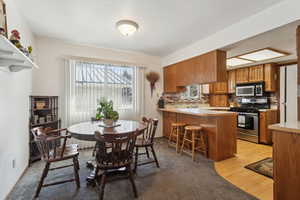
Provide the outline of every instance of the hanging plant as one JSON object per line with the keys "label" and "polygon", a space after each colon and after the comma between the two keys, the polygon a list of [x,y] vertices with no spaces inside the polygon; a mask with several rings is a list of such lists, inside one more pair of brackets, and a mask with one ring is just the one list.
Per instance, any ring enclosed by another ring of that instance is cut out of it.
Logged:
{"label": "hanging plant", "polygon": [[159,79],[159,74],[155,72],[152,71],[146,74],[146,79],[150,82],[151,96],[151,97],[153,96],[153,92],[155,88],[155,84]]}

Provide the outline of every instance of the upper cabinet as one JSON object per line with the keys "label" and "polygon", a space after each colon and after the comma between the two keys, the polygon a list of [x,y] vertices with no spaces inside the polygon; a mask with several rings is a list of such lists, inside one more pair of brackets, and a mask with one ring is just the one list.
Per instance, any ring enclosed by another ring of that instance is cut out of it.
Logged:
{"label": "upper cabinet", "polygon": [[264,69],[264,75],[265,87],[265,91],[270,92],[275,92],[277,89],[278,70],[277,69],[275,65],[276,64],[265,64]]}
{"label": "upper cabinet", "polygon": [[236,77],[236,71],[234,70],[230,70],[232,71],[228,71],[228,93],[232,94],[235,93]]}
{"label": "upper cabinet", "polygon": [[234,91],[232,87],[234,84],[232,80],[234,79],[234,72],[235,74],[235,79],[237,84],[240,83],[248,83],[264,81],[265,85],[265,91],[268,92],[276,92],[277,87],[278,71],[275,65],[276,64],[263,64],[265,65],[261,65],[238,69],[229,71],[228,74],[229,78],[228,79],[228,92],[230,93],[234,93]]}
{"label": "upper cabinet", "polygon": [[175,93],[177,89],[176,84],[176,66],[174,65],[169,65],[171,66],[164,67],[163,73],[164,79],[164,92],[171,93]]}
{"label": "upper cabinet", "polygon": [[226,52],[224,51],[217,50],[199,56],[194,58],[196,63],[195,64],[195,73],[194,82],[200,84],[211,83],[216,82],[227,81],[226,59]]}
{"label": "upper cabinet", "polygon": [[249,79],[249,68],[242,68],[234,70],[236,71],[236,81],[237,85],[239,83],[248,83]]}
{"label": "upper cabinet", "polygon": [[188,59],[190,60],[183,61],[176,64],[176,74],[177,86],[185,86],[190,85],[194,83],[195,83],[195,59]]}
{"label": "upper cabinet", "polygon": [[259,65],[257,66],[253,66],[249,68],[249,82],[257,82],[264,81],[264,67],[263,65]]}
{"label": "upper cabinet", "polygon": [[211,83],[216,82],[227,81],[226,60],[226,52],[218,50],[216,50],[187,60],[171,65],[164,67],[164,92],[171,93],[181,91],[184,86],[195,84]]}
{"label": "upper cabinet", "polygon": [[211,84],[210,83],[210,87],[212,88],[210,88],[211,94],[227,94],[228,92],[228,86],[227,82],[219,82]]}

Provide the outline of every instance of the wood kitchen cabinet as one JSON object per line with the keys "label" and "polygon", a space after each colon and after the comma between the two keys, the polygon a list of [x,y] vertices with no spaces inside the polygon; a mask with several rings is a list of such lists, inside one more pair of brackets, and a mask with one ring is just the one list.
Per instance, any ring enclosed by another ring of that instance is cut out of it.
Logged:
{"label": "wood kitchen cabinet", "polygon": [[226,60],[226,52],[224,51],[216,50],[187,60],[175,64],[164,67],[163,72],[164,70],[164,92],[169,93],[175,93],[183,90],[184,86],[195,84],[211,83],[221,81],[227,81]]}
{"label": "wood kitchen cabinet", "polygon": [[168,112],[163,112],[163,136],[167,138],[168,138],[171,132],[171,124],[176,122],[177,120],[176,113]]}
{"label": "wood kitchen cabinet", "polygon": [[211,83],[216,82],[227,81],[226,59],[226,52],[224,51],[216,50],[211,52],[195,57],[195,73],[194,82],[200,84]]}
{"label": "wood kitchen cabinet", "polygon": [[171,66],[164,67],[163,71],[164,81],[164,92],[168,93],[172,93],[176,92],[176,66],[174,65],[169,65]]}
{"label": "wood kitchen cabinet", "polygon": [[272,144],[272,136],[271,132],[268,128],[269,125],[278,123],[277,110],[266,110],[268,111],[260,112],[259,116],[260,132],[259,139],[260,143],[268,144]]}
{"label": "wood kitchen cabinet", "polygon": [[239,83],[248,83],[249,81],[249,68],[242,68],[234,70],[236,71],[236,81],[237,85]]}
{"label": "wood kitchen cabinet", "polygon": [[209,93],[214,94],[227,94],[228,92],[228,87],[227,82],[219,82],[211,84],[210,85],[210,90],[211,92]]}
{"label": "wood kitchen cabinet", "polygon": [[278,74],[277,69],[275,65],[276,64],[265,64],[264,67],[264,75],[265,87],[265,91],[270,92],[275,92],[277,89]]}
{"label": "wood kitchen cabinet", "polygon": [[255,66],[249,67],[249,74],[248,76],[249,82],[259,82],[264,81],[264,65],[257,65],[259,66]]}
{"label": "wood kitchen cabinet", "polygon": [[228,89],[228,93],[231,94],[235,93],[236,79],[236,71],[234,70],[230,70],[232,71],[228,71],[228,83],[227,85]]}
{"label": "wood kitchen cabinet", "polygon": [[169,65],[171,66],[164,67],[163,71],[164,83],[164,92],[169,93],[183,92],[185,89],[185,87],[178,86],[177,81],[177,75],[176,77],[177,71],[177,64],[173,64],[175,65]]}
{"label": "wood kitchen cabinet", "polygon": [[228,105],[228,96],[226,95],[210,95],[210,106],[215,107],[227,107]]}
{"label": "wood kitchen cabinet", "polygon": [[300,147],[300,132],[298,128],[300,124],[296,123],[295,125],[290,126],[287,124],[277,125],[271,126],[273,138],[273,170],[274,192],[274,200],[294,200],[299,199],[300,195],[300,178],[299,180],[300,172]]}
{"label": "wood kitchen cabinet", "polygon": [[176,80],[177,86],[184,86],[191,85],[195,83],[195,59],[189,59],[184,61],[183,61],[176,64]]}

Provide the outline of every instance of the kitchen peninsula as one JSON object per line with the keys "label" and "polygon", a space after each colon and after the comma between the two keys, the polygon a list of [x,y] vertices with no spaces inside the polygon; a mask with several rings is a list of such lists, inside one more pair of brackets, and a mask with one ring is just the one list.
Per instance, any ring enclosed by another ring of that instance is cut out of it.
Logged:
{"label": "kitchen peninsula", "polygon": [[188,109],[190,108],[172,108],[170,109],[160,109],[163,113],[163,133],[165,137],[168,137],[171,131],[171,124],[175,122],[179,122],[184,123],[191,125],[201,125],[204,131],[208,136],[208,157],[215,161],[219,161],[227,159],[234,156],[236,152],[237,148],[236,143],[237,139],[236,138],[237,132],[236,123],[237,117],[236,113],[224,111],[219,111],[206,109],[194,108]]}

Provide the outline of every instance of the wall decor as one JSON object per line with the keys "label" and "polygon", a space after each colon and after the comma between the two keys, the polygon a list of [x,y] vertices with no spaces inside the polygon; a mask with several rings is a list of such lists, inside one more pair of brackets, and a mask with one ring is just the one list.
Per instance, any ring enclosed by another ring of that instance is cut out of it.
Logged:
{"label": "wall decor", "polygon": [[3,0],[0,0],[0,34],[6,37],[7,39],[8,37],[7,21],[6,12],[6,6]]}
{"label": "wall decor", "polygon": [[153,92],[155,88],[155,85],[156,83],[159,79],[160,78],[158,73],[156,72],[150,71],[150,72],[146,74],[146,79],[150,82],[151,96],[151,97],[153,96]]}

